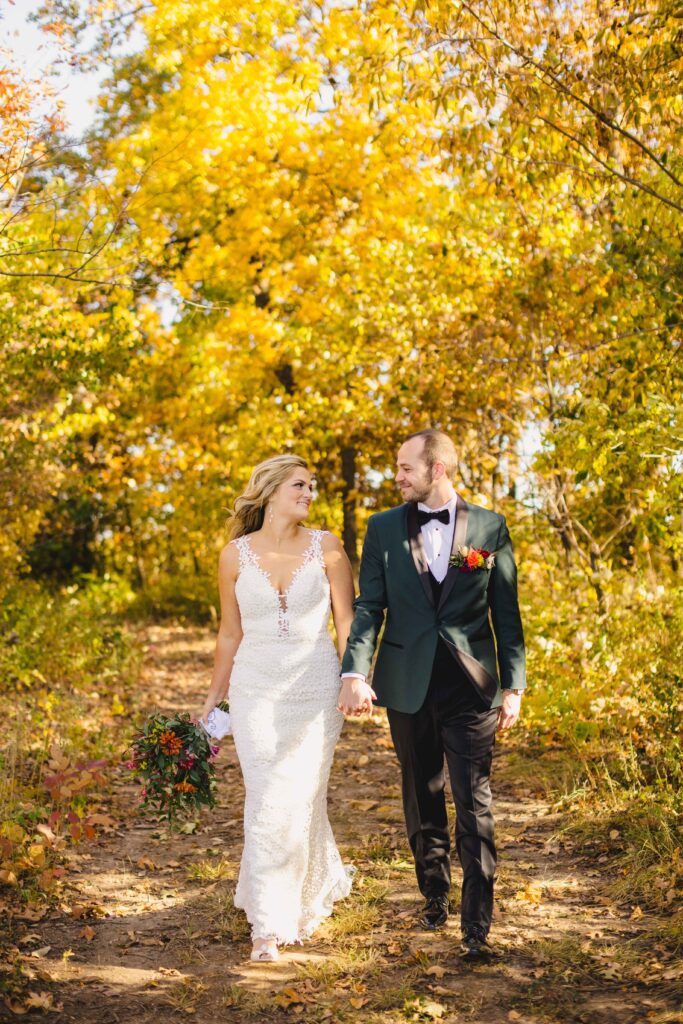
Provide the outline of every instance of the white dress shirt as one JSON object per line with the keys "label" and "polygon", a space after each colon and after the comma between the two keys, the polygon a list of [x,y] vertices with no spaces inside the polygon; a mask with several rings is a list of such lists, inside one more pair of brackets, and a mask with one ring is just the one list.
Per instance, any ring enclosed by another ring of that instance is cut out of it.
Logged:
{"label": "white dress shirt", "polygon": [[[445,509],[449,510],[449,523],[445,524],[437,520],[431,520],[420,527],[427,562],[430,570],[438,582],[442,582],[446,575],[451,551],[455,522],[455,516],[457,504],[457,494],[450,501],[437,509],[433,509],[422,503],[418,503],[418,509],[429,512]],[[341,678],[357,678],[365,680],[365,676],[359,673],[347,672],[342,674]]]}
{"label": "white dress shirt", "polygon": [[421,526],[421,532],[427,563],[432,574],[438,582],[442,582],[446,575],[451,551],[454,530],[457,496],[455,496],[449,502],[437,509],[433,509],[422,503],[418,503],[418,510],[429,512],[434,512],[447,509],[449,513],[449,523],[445,524],[437,520],[433,519]]}

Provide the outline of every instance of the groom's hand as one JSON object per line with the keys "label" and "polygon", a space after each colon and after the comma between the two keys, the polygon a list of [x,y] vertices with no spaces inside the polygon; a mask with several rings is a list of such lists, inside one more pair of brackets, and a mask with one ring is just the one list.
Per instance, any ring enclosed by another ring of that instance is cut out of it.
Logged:
{"label": "groom's hand", "polygon": [[337,707],[344,715],[358,716],[364,713],[372,713],[372,702],[377,699],[374,691],[368,683],[359,678],[351,677],[343,679]]}
{"label": "groom's hand", "polygon": [[497,731],[503,731],[509,729],[514,726],[518,719],[520,712],[522,695],[509,691],[503,691],[503,702],[499,712]]}

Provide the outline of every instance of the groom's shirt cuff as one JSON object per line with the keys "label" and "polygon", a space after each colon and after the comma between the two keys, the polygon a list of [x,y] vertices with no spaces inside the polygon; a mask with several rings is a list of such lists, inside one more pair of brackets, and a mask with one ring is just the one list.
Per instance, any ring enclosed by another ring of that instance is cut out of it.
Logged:
{"label": "groom's shirt cuff", "polygon": [[360,679],[361,681],[365,682],[367,677],[364,674],[352,672],[341,673],[341,679],[352,678]]}

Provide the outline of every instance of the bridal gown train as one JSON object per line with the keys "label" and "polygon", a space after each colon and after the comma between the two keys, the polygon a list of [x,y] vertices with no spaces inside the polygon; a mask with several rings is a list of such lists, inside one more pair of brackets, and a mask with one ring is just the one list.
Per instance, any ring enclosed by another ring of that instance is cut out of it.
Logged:
{"label": "bridal gown train", "polygon": [[229,693],[234,739],[245,783],[244,846],[234,904],[245,911],[255,938],[274,937],[282,944],[304,940],[330,912],[335,901],[348,895],[351,887],[351,870],[343,866],[327,816],[327,787],[334,752],[344,719],[337,707],[340,682],[337,653],[327,629],[330,612],[330,589],[324,566],[321,542],[324,530],[312,530],[307,551],[284,593],[276,590],[245,535],[233,541],[239,551],[239,572],[235,587],[241,618],[243,636],[234,660]]}

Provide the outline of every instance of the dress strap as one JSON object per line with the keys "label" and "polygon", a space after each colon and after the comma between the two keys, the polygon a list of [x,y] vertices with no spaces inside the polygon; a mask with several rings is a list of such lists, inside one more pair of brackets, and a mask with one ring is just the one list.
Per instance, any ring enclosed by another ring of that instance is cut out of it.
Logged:
{"label": "dress strap", "polygon": [[240,571],[243,571],[246,566],[252,564],[257,564],[253,550],[245,534],[231,541],[237,547],[239,558],[239,563]]}
{"label": "dress strap", "polygon": [[320,529],[313,529],[309,552],[310,550],[310,559],[316,559],[324,568],[324,560],[322,548],[322,538],[328,531]]}

